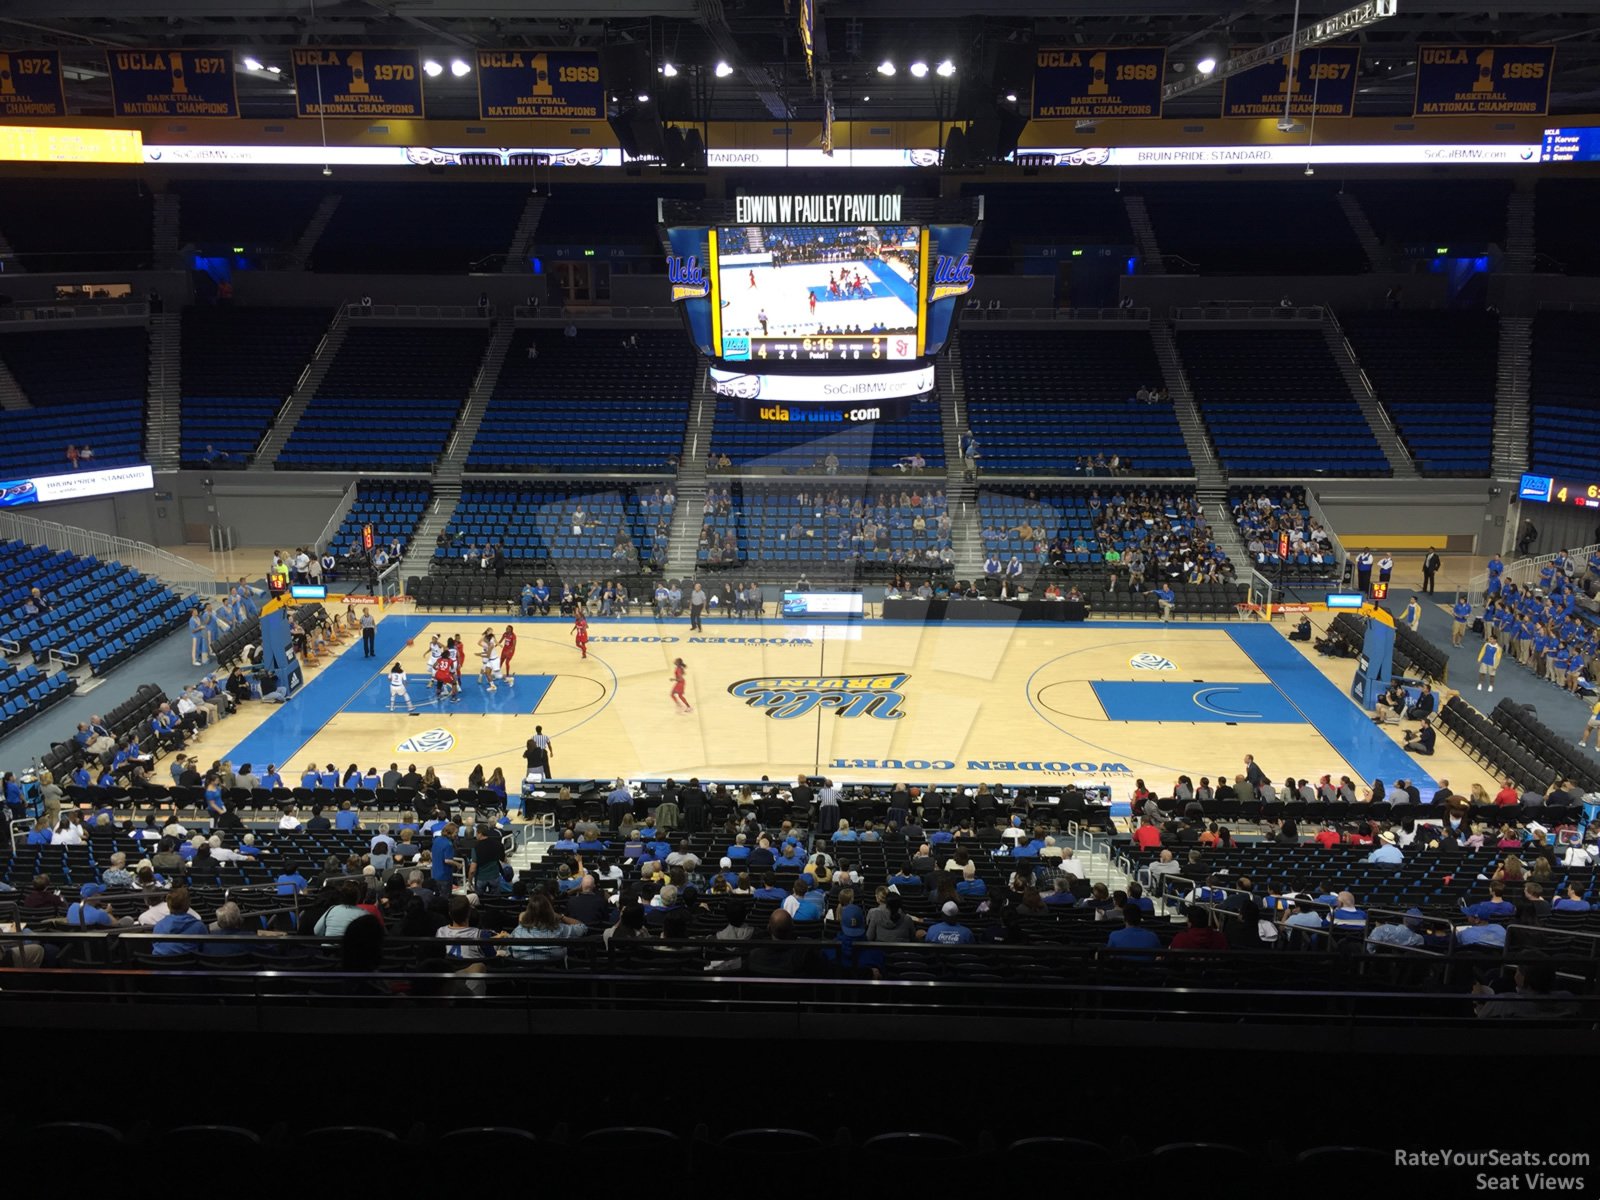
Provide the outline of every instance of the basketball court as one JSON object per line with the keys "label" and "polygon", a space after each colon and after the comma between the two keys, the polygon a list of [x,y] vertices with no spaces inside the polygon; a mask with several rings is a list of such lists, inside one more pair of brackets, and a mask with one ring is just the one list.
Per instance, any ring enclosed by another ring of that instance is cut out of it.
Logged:
{"label": "basketball court", "polygon": [[[462,637],[472,651],[486,628],[503,631],[506,618],[405,613],[402,608],[379,621],[376,658],[364,658],[356,641],[313,673],[299,694],[282,707],[251,706],[207,737],[206,754],[298,775],[307,762],[434,768],[448,784],[461,783],[475,764],[520,781],[525,743],[538,723],[554,739],[553,775],[564,778],[783,778],[816,771],[840,780],[1107,784],[1120,799],[1143,777],[1156,790],[1169,790],[1177,774],[1233,776],[1252,753],[1271,778],[1349,774],[1359,784],[1410,777],[1427,794],[1436,784],[1430,766],[1459,790],[1488,778],[1440,742],[1440,756],[1421,766],[1344,694],[1351,663],[1318,664],[1266,623],[1098,621],[1075,625],[863,622],[849,625],[711,620],[695,635],[685,619],[659,623],[649,617],[591,621],[588,659],[579,657],[566,619],[516,619],[515,678],[487,691],[476,674],[481,660],[469,652],[459,698],[435,698],[424,651],[431,637]],[[390,711],[388,671],[397,660],[406,668],[413,708]],[[670,698],[672,662],[680,656],[686,661],[691,713],[677,711]]]}

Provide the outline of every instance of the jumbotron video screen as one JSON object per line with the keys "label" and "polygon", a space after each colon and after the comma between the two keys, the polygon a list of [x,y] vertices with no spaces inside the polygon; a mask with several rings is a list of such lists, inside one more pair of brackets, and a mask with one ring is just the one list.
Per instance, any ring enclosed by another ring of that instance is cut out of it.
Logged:
{"label": "jumbotron video screen", "polygon": [[717,228],[717,302],[720,311],[721,357],[727,361],[900,361],[918,358],[923,229],[915,224],[862,224],[854,225],[750,225]]}

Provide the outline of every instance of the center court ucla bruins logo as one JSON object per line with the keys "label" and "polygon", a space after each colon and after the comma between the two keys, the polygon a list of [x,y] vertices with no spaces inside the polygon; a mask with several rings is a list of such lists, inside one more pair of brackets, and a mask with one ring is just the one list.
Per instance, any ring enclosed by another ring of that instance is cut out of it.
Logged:
{"label": "center court ucla bruins logo", "polygon": [[438,753],[446,752],[455,746],[455,738],[450,732],[442,728],[434,728],[417,734],[407,739],[396,747],[396,752],[405,754]]}
{"label": "center court ucla bruins logo", "polygon": [[727,692],[771,718],[787,720],[803,716],[815,710],[831,710],[838,717],[871,717],[887,720],[900,719],[904,714],[900,707],[903,697],[900,690],[909,679],[909,674],[850,675],[825,677],[765,677],[749,679],[730,684]]}

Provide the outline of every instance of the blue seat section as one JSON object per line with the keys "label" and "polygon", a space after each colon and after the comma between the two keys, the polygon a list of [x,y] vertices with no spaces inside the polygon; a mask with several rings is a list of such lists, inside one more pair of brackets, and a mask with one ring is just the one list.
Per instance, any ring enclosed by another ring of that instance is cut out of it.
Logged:
{"label": "blue seat section", "polygon": [[[1338,584],[1344,567],[1326,530],[1312,518],[1303,487],[1231,487],[1227,494],[1227,502],[1241,540],[1245,543],[1253,567],[1272,577],[1299,584],[1318,582]],[[1291,553],[1281,558],[1277,552],[1280,534],[1291,535]]]}
{"label": "blue seat section", "polygon": [[512,560],[562,560],[572,562],[609,563],[615,572],[650,561],[665,561],[670,510],[643,504],[636,489],[599,483],[532,483],[520,482],[474,482],[466,485],[445,534],[451,545],[434,547],[436,563],[452,558],[477,558],[483,549],[496,544]]}
{"label": "blue seat section", "polygon": [[333,317],[330,310],[319,308],[235,308],[200,306],[185,309],[182,318],[182,465],[190,467],[246,467],[282,403],[290,393]]}
{"label": "blue seat section", "polygon": [[1321,181],[1268,182],[1252,179],[1248,182],[1148,184],[1139,186],[1160,247],[1165,255],[1176,255],[1207,275],[1333,275],[1361,273],[1368,268],[1365,254],[1336,198],[1338,185]]}
{"label": "blue seat section", "polygon": [[0,735],[4,735],[74,693],[77,688],[76,682],[66,670],[43,674],[35,664],[19,668],[7,666],[0,668]]}
{"label": "blue seat section", "polygon": [[1499,331],[1497,316],[1488,313],[1437,311],[1368,311],[1341,314],[1340,321],[1373,387],[1423,475],[1486,476],[1491,467]]}
{"label": "blue seat section", "polygon": [[1193,467],[1171,404],[1142,405],[1134,398],[1140,387],[1157,388],[1163,377],[1147,330],[1046,332],[969,330],[962,333],[963,361],[969,425],[978,441],[980,467],[986,472],[1050,473],[1087,472],[1080,459],[1116,455],[1140,473],[1193,475]]}
{"label": "blue seat section", "polygon": [[333,538],[333,550],[339,555],[360,552],[363,526],[372,524],[376,545],[387,545],[397,538],[406,548],[425,515],[431,496],[431,486],[425,482],[410,480],[397,481],[363,480],[358,486],[356,498]]}
{"label": "blue seat section", "polygon": [[148,336],[143,328],[27,330],[0,335],[0,355],[35,408],[0,414],[0,464],[8,473],[59,474],[72,470],[65,454],[67,445],[91,446],[94,457],[79,468],[124,466],[145,461],[143,435],[147,370]]}
{"label": "blue seat section", "polygon": [[[981,487],[978,493],[980,536],[985,557],[996,556],[1003,564],[1013,556],[1032,567],[1050,563],[1072,571],[1104,568],[1106,550],[1114,548],[1121,554],[1137,546],[1149,555],[1163,546],[1173,551],[1192,547],[1197,556],[1227,564],[1227,556],[1216,548],[1209,531],[1194,518],[1195,492],[1193,487],[1112,482],[1095,486]],[[1152,581],[1157,575],[1153,561],[1145,572]],[[1115,512],[1126,504],[1132,511],[1120,517]]]}
{"label": "blue seat section", "polygon": [[292,249],[309,223],[323,197],[334,190],[319,181],[315,183],[279,179],[267,188],[240,180],[174,180],[168,189],[178,195],[180,242],[204,252],[229,251],[241,245],[249,252]]}
{"label": "blue seat section", "polygon": [[1538,182],[1536,193],[1536,246],[1538,253],[1549,261],[1540,263],[1539,270],[1559,270],[1571,275],[1600,275],[1600,240],[1594,236],[1594,214],[1600,207],[1600,182],[1593,179],[1543,179]]}
{"label": "blue seat section", "polygon": [[[585,330],[571,340],[556,330],[521,330],[514,338],[467,461],[468,469],[479,471],[665,472],[670,458],[682,450],[689,398],[694,387],[695,353],[681,331]],[[638,344],[624,349],[622,341],[635,336]]]}
{"label": "blue seat section", "polygon": [[786,424],[740,419],[731,400],[719,397],[711,441],[711,455],[727,455],[734,468],[749,467],[772,471],[803,471],[822,469],[830,453],[838,459],[838,471],[859,473],[892,468],[914,453],[923,455],[927,469],[942,470],[944,463],[943,432],[938,406],[931,399],[914,402],[906,417],[872,422],[829,424]]}
{"label": "blue seat section", "polygon": [[329,273],[463,273],[490,256],[505,254],[529,196],[525,184],[407,184],[401,201],[392,183],[340,184],[340,202],[313,251],[311,265],[315,271]]}
{"label": "blue seat section", "polygon": [[153,200],[142,182],[132,176],[115,180],[66,180],[31,177],[21,187],[14,181],[0,191],[0,227],[26,272],[73,272],[94,269],[139,269],[151,266]]}
{"label": "blue seat section", "polygon": [[1548,311],[1539,313],[1533,324],[1533,360],[1530,381],[1531,414],[1530,469],[1543,474],[1574,474],[1591,479],[1600,471],[1600,398],[1596,395],[1595,380],[1600,368],[1600,314]]}
{"label": "blue seat section", "polygon": [[1333,359],[1320,330],[1218,330],[1182,330],[1177,335],[1181,358],[1219,458],[1231,473],[1243,475],[1275,474],[1357,476],[1389,475],[1390,467]]}
{"label": "blue seat section", "polygon": [[962,184],[962,195],[984,197],[984,221],[977,250],[981,270],[998,271],[1003,260],[1020,256],[1027,246],[1133,246],[1136,242],[1120,195],[1109,186],[1074,184],[1011,184],[987,182]]}
{"label": "blue seat section", "polygon": [[275,465],[276,469],[427,471],[441,455],[486,349],[489,331],[483,327],[357,327],[351,329],[316,394],[306,409]]}
{"label": "blue seat section", "polygon": [[[157,579],[145,577],[123,565],[16,541],[0,543],[0,614],[0,650],[12,655],[31,652],[36,663],[45,663],[52,653],[71,663],[86,661],[94,673],[101,673],[184,623],[199,597],[180,598]],[[27,597],[35,586],[52,606],[49,612],[30,614],[26,611]]]}
{"label": "blue seat section", "polygon": [[[764,565],[862,562],[905,566],[927,571],[947,570],[952,557],[949,530],[939,520],[947,512],[943,490],[915,480],[880,486],[872,482],[819,479],[815,488],[784,485],[733,484],[713,492],[721,502],[704,517],[697,562],[709,566],[732,566],[749,561]],[[921,532],[913,527],[919,517],[926,526]]]}
{"label": "blue seat section", "polygon": [[1510,179],[1471,180],[1457,177],[1447,180],[1353,180],[1346,186],[1358,201],[1373,230],[1384,243],[1397,249],[1413,245],[1429,255],[1454,245],[1466,253],[1492,244],[1503,245],[1506,239],[1507,203],[1514,186]]}

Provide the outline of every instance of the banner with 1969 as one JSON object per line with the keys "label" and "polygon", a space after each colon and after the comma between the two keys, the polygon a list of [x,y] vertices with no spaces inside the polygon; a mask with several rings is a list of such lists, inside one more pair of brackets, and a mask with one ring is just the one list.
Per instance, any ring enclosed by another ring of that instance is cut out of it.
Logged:
{"label": "banner with 1969", "polygon": [[0,117],[9,118],[61,117],[66,116],[59,51],[0,51]]}
{"label": "banner with 1969", "polygon": [[293,50],[294,77],[299,117],[378,117],[423,118],[425,114],[419,55],[415,49],[376,48],[350,49],[305,48]]}
{"label": "banner with 1969", "polygon": [[1459,45],[1418,45],[1415,106],[1416,116],[1531,116],[1547,114],[1555,49],[1552,45],[1513,46]]}
{"label": "banner with 1969", "polygon": [[598,53],[588,51],[478,50],[477,67],[481,119],[561,119],[602,120],[606,114]]}
{"label": "banner with 1969", "polygon": [[1043,48],[1037,52],[1033,89],[1032,115],[1034,119],[1153,118],[1161,116],[1161,92],[1165,58],[1163,47],[1143,48]]}
{"label": "banner with 1969", "polygon": [[233,59],[231,50],[170,50],[107,50],[106,59],[112,88],[114,116],[123,117],[237,118],[239,114],[235,84]]}

